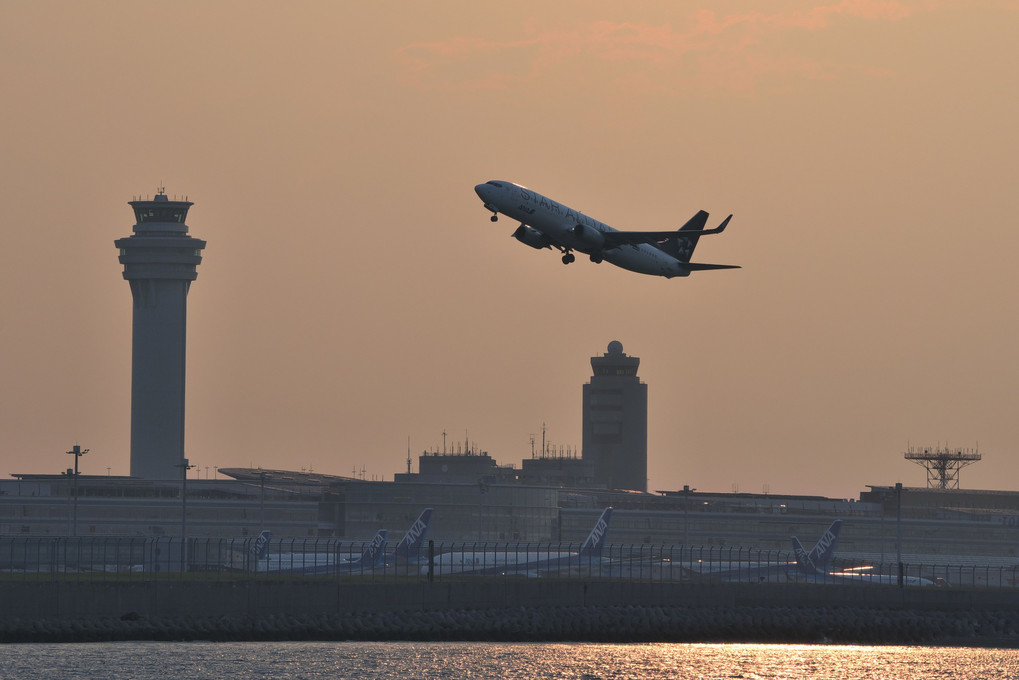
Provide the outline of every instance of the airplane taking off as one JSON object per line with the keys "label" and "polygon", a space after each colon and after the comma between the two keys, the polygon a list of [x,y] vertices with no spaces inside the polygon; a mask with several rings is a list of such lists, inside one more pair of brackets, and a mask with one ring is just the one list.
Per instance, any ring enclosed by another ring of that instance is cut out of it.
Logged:
{"label": "airplane taking off", "polygon": [[700,236],[722,233],[733,215],[728,216],[716,229],[704,229],[709,214],[702,209],[677,231],[620,231],[522,186],[507,181],[490,181],[476,186],[475,190],[487,209],[492,212],[491,221],[497,221],[499,213],[521,223],[512,236],[523,243],[535,249],[554,248],[561,252],[564,265],[575,261],[574,250],[588,255],[593,263],[604,261],[634,272],[671,278],[688,276],[693,271],[740,268],[736,265],[693,263],[690,259]]}

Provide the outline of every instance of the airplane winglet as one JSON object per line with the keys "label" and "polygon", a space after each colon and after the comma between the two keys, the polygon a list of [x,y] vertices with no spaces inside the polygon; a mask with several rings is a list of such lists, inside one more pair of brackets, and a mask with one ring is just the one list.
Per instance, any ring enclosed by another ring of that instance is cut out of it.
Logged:
{"label": "airplane winglet", "polygon": [[730,214],[712,233],[722,233],[734,215]]}

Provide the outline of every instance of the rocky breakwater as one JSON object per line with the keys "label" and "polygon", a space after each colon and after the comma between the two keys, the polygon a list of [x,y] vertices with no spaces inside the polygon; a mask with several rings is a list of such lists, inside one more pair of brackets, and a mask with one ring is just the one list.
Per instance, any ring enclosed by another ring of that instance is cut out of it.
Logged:
{"label": "rocky breakwater", "polygon": [[568,606],[564,607],[528,607],[432,611],[416,610],[339,613],[335,614],[196,617],[154,617],[129,612],[120,617],[62,620],[8,621],[0,625],[0,642],[87,642],[137,640],[189,641],[302,640],[383,640],[442,641],[739,642],[900,644],[992,646],[1019,646],[1019,611],[950,611],[883,610],[862,608],[626,606]]}

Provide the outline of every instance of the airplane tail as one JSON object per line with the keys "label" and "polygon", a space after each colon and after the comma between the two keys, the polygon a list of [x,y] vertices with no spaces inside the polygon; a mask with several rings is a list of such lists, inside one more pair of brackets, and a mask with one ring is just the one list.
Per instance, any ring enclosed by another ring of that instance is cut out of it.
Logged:
{"label": "airplane tail", "polygon": [[381,566],[384,561],[387,531],[383,529],[378,531],[374,538],[365,549],[357,563],[366,567],[372,568]]}
{"label": "airplane tail", "polygon": [[[680,235],[668,239],[660,246],[665,252],[683,262],[689,262],[699,239],[700,234],[684,236]],[[688,231],[694,231],[699,232],[705,229],[708,216],[708,212],[701,210],[689,220],[680,228],[679,232]]]}
{"label": "airplane tail", "polygon": [[418,562],[421,547],[426,537],[433,511],[433,508],[426,508],[410,528],[395,548],[394,556],[398,562]]}
{"label": "airplane tail", "polygon": [[810,574],[827,573],[832,564],[842,525],[842,520],[835,520],[818,541],[810,552],[806,552],[799,540],[795,537],[791,538],[798,568],[801,572]]}
{"label": "airplane tail", "polygon": [[581,558],[600,557],[605,544],[610,519],[613,511],[613,507],[606,507],[594,527],[582,545],[580,551]]}
{"label": "airplane tail", "polygon": [[262,530],[252,545],[250,549],[251,554],[258,560],[265,559],[268,553],[269,541],[272,533],[268,530]]}
{"label": "airplane tail", "polygon": [[[720,233],[724,231],[732,217],[730,214],[717,228],[710,230],[705,230],[708,215],[706,211],[701,210],[683,225],[675,235],[658,244],[660,249],[684,263],[689,264],[696,246],[701,235],[705,234]],[[739,268],[731,265],[690,265],[689,270],[698,270],[732,268]],[[684,236],[683,232],[694,232]]]}

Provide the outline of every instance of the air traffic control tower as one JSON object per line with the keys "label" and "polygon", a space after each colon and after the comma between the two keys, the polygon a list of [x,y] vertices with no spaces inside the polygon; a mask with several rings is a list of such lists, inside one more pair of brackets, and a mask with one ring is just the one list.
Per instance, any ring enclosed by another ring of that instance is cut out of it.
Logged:
{"label": "air traffic control tower", "polygon": [[583,385],[583,428],[582,457],[585,463],[593,464],[595,483],[611,489],[647,491],[647,385],[636,376],[640,358],[626,355],[620,342],[611,341],[604,356],[591,358],[593,375],[589,383]]}
{"label": "air traffic control tower", "polygon": [[197,268],[207,242],[189,236],[185,219],[192,202],[171,200],[161,191],[151,200],[135,200],[130,202],[135,214],[134,234],[114,241],[120,252],[119,260],[124,266],[123,276],[129,282],[133,298],[133,323],[130,476],[148,479],[180,479],[184,457],[185,403],[186,305],[190,285],[197,277]]}

